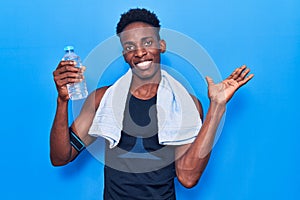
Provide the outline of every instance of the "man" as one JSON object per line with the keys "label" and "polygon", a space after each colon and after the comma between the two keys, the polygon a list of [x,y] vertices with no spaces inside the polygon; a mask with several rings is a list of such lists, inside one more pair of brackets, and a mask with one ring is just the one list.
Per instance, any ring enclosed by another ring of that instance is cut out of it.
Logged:
{"label": "man", "polygon": [[[240,87],[248,82],[254,75],[248,75],[250,70],[245,66],[237,68],[227,79],[216,85],[211,78],[206,77],[208,85],[208,96],[210,100],[209,108],[205,119],[202,124],[203,112],[201,104],[194,96],[184,95],[182,90],[176,91],[178,87],[176,81],[162,70],[160,64],[160,55],[166,51],[166,42],[160,38],[159,33],[160,24],[155,14],[143,9],[132,9],[122,15],[117,27],[117,33],[123,48],[123,56],[125,61],[131,68],[123,78],[112,86],[99,88],[86,99],[81,112],[69,129],[68,124],[68,103],[69,99],[66,84],[78,82],[83,79],[83,69],[77,69],[73,61],[61,61],[53,74],[58,92],[57,109],[50,136],[50,155],[53,166],[60,166],[70,162],[80,153],[82,144],[88,147],[99,135],[107,139],[105,163],[105,178],[104,199],[175,199],[174,178],[176,177],[183,186],[190,188],[196,185],[202,174],[208,162],[216,131],[225,110],[226,104]],[[166,134],[164,129],[169,119],[169,124],[174,120],[184,121],[183,117],[188,119],[179,126],[184,126],[192,121],[194,125],[187,131],[171,125],[173,135]],[[116,135],[99,129],[109,126],[119,126],[113,123],[120,114],[122,126],[120,131],[116,131]],[[196,113],[195,117],[178,114],[176,106],[189,107],[191,113]],[[107,105],[113,101],[114,95],[122,93],[119,102],[125,102],[121,106],[116,104]],[[175,105],[176,109],[170,111],[167,105]],[[127,91],[120,90],[124,85],[128,85]],[[113,116],[115,111],[113,107],[118,107],[117,116]],[[180,103],[181,98],[183,102],[191,100],[191,104]],[[164,115],[165,124],[160,121]]]}

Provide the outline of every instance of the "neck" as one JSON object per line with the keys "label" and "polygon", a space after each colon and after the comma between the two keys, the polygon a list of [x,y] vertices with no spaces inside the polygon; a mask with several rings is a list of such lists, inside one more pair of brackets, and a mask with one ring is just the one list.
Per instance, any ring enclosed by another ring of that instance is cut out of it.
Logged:
{"label": "neck", "polygon": [[158,88],[161,77],[160,73],[159,72],[159,76],[154,77],[148,80],[143,80],[136,78],[133,74],[132,83],[131,81],[130,91],[132,95],[140,99],[147,100],[145,99],[149,99],[155,96],[157,93]]}

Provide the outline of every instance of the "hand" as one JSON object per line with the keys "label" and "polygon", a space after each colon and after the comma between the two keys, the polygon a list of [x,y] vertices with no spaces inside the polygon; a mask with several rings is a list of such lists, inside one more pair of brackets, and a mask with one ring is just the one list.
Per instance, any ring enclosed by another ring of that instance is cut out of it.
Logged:
{"label": "hand", "polygon": [[208,84],[208,95],[211,101],[213,101],[222,104],[226,104],[232,97],[237,90],[246,83],[253,78],[254,74],[249,74],[251,75],[247,76],[250,71],[251,70],[244,65],[238,68],[237,68],[233,71],[231,75],[221,82],[217,84],[216,85],[210,77],[206,77],[206,80]]}
{"label": "hand", "polygon": [[85,72],[85,67],[83,66],[80,68],[74,66],[76,66],[76,62],[72,61],[61,61],[58,65],[56,69],[53,73],[53,75],[56,86],[58,93],[59,99],[60,97],[63,101],[67,101],[69,100],[69,96],[67,88],[67,84],[76,83],[76,82],[80,82],[84,79],[83,74],[84,70]]}

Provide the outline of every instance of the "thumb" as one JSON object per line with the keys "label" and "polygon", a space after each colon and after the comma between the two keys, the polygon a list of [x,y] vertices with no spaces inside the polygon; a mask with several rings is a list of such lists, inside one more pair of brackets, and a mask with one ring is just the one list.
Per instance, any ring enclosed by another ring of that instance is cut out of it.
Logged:
{"label": "thumb", "polygon": [[86,66],[82,65],[81,67],[81,71],[84,72],[86,71]]}
{"label": "thumb", "polygon": [[205,78],[208,85],[209,86],[213,85],[214,83],[213,79],[208,76],[205,77]]}

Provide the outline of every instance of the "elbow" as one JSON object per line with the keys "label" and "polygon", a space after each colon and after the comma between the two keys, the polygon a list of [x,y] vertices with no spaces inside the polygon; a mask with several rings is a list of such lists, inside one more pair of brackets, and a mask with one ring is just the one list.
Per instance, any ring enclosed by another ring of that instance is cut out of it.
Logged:
{"label": "elbow", "polygon": [[52,166],[56,167],[63,166],[69,163],[69,161],[60,159],[54,156],[50,155],[50,159]]}
{"label": "elbow", "polygon": [[67,163],[60,162],[51,160],[51,162],[52,166],[57,167],[66,165]]}
{"label": "elbow", "polygon": [[52,165],[56,167],[57,166],[62,166],[66,165],[71,161],[72,155],[72,150],[70,147],[69,149],[67,148],[64,149],[54,148],[50,146],[50,160]]}
{"label": "elbow", "polygon": [[64,165],[57,162],[53,162],[51,159],[51,163],[53,167],[55,167],[64,166]]}
{"label": "elbow", "polygon": [[52,166],[56,167],[63,166],[67,164],[68,164],[68,162],[64,162],[51,159],[51,162]]}
{"label": "elbow", "polygon": [[185,175],[177,174],[178,181],[182,184],[181,185],[185,186],[184,187],[189,189],[192,188],[197,185],[197,184],[199,180],[201,178],[194,175],[190,174],[192,175]]}
{"label": "elbow", "polygon": [[186,188],[190,189],[197,185],[203,173],[204,169],[205,166],[201,165],[201,167],[197,166],[187,166],[187,164],[183,165],[182,163],[178,162],[176,168],[176,173],[178,181]]}

